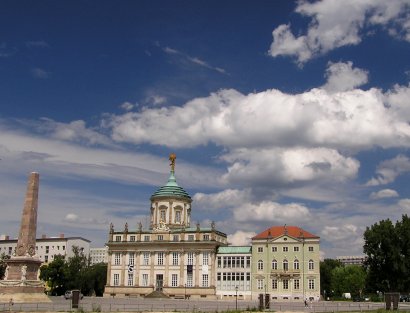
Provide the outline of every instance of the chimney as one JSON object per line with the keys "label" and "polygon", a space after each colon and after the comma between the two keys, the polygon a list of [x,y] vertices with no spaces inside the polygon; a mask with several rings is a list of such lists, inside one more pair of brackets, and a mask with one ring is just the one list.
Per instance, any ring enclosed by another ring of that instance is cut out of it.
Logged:
{"label": "chimney", "polygon": [[44,239],[48,238],[47,237],[46,234],[42,234],[41,238]]}
{"label": "chimney", "polygon": [[64,238],[64,233],[60,233],[59,238]]}

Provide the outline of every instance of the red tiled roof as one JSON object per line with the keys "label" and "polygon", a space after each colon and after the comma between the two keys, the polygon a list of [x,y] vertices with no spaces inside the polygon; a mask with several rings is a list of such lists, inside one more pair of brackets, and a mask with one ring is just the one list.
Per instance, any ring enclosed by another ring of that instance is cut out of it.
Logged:
{"label": "red tiled roof", "polygon": [[284,225],[286,226],[273,226],[267,229],[253,237],[252,239],[265,239],[276,238],[282,236],[286,234],[292,237],[299,238],[319,238],[319,237],[308,232],[296,226],[288,226]]}

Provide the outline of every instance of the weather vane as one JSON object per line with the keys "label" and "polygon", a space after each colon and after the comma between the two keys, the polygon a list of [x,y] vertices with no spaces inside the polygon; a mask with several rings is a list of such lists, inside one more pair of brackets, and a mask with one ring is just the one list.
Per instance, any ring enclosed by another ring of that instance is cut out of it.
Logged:
{"label": "weather vane", "polygon": [[169,157],[171,169],[172,172],[176,171],[175,170],[175,165],[176,155],[175,153],[171,153]]}

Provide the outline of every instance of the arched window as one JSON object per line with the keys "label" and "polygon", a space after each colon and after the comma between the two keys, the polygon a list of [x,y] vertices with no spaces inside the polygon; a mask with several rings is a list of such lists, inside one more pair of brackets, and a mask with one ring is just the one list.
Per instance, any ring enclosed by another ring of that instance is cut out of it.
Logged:
{"label": "arched window", "polygon": [[272,270],[277,270],[277,262],[274,258],[274,260],[272,260]]}
{"label": "arched window", "polygon": [[295,259],[294,262],[294,270],[299,270],[299,263],[298,259]]}
{"label": "arched window", "polygon": [[285,259],[283,262],[283,270],[287,271],[289,269],[288,265],[288,261]]}
{"label": "arched window", "polygon": [[314,261],[313,260],[309,260],[308,266],[309,270],[314,270]]}
{"label": "arched window", "polygon": [[258,260],[258,264],[257,262],[258,266],[258,270],[263,270],[263,261],[262,260]]}

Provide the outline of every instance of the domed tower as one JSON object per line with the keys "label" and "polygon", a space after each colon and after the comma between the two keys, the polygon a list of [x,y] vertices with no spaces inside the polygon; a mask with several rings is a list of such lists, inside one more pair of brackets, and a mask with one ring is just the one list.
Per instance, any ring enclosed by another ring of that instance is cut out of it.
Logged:
{"label": "domed tower", "polygon": [[190,227],[191,207],[192,200],[189,194],[181,187],[177,184],[175,176],[175,165],[176,155],[172,152],[169,157],[171,170],[168,182],[157,190],[151,197],[151,216],[150,229],[157,230],[166,230],[178,228],[186,228]]}

